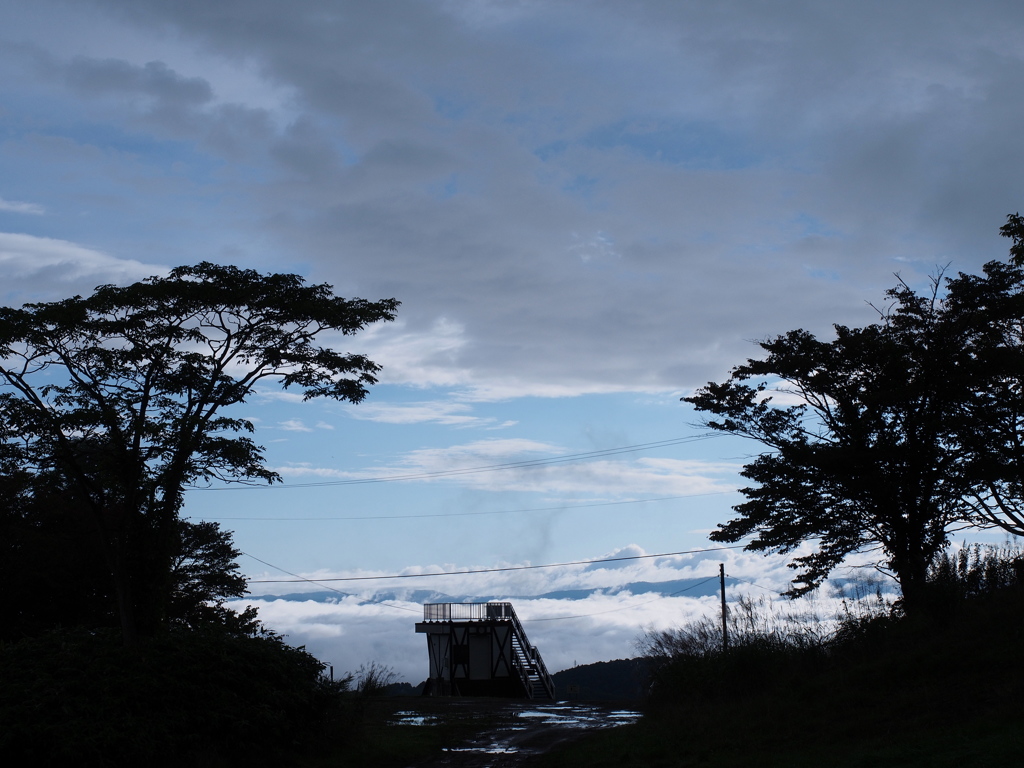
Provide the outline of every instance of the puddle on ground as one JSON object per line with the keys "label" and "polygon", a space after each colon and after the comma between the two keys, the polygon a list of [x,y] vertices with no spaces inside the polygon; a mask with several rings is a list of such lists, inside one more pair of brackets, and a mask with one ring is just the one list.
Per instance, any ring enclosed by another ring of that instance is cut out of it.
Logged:
{"label": "puddle on ground", "polygon": [[590,728],[597,729],[617,726],[635,722],[641,715],[637,712],[622,710],[608,710],[597,706],[577,705],[556,705],[541,706],[517,713],[519,718],[551,725],[557,725],[572,728],[586,729]]}
{"label": "puddle on ground", "polygon": [[[511,723],[502,730],[525,730],[531,724],[557,725],[576,728],[593,728],[597,729],[617,726],[635,722],[640,716],[639,712],[624,709],[610,710],[601,706],[555,703],[547,705],[537,705],[530,707],[524,704],[508,704],[505,715],[524,723],[520,725]],[[388,724],[397,725],[430,726],[440,721],[440,717],[413,710],[395,712]]]}
{"label": "puddle on ground", "polygon": [[491,754],[516,754],[520,751],[515,747],[499,746],[492,746],[488,747],[472,747],[444,748],[443,752],[454,753]]}
{"label": "puddle on ground", "polygon": [[[526,700],[503,705],[499,710],[487,709],[490,715],[498,714],[500,722],[486,728],[467,744],[443,750],[448,754],[462,758],[476,755],[483,759],[487,756],[534,754],[543,750],[545,742],[561,740],[557,732],[606,729],[636,722],[641,716],[639,712],[620,708],[614,709],[598,705],[555,702],[548,704],[535,704]],[[397,711],[390,722],[395,725],[429,726],[438,723],[442,718],[413,710]],[[473,765],[489,765],[489,762],[474,762]],[[468,713],[472,713],[472,707],[467,703]]]}
{"label": "puddle on ground", "polygon": [[400,711],[395,713],[388,724],[391,725],[411,725],[415,726],[432,725],[438,722],[438,717],[431,715],[425,715],[422,713],[414,711]]}

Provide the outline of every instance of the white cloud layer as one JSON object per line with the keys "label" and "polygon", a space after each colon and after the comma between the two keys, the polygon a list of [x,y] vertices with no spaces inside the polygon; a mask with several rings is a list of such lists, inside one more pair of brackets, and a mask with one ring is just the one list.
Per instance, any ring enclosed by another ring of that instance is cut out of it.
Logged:
{"label": "white cloud layer", "polygon": [[[724,561],[729,579],[728,598],[732,603],[742,596],[771,598],[779,612],[815,615],[829,624],[841,609],[842,595],[827,587],[810,597],[792,603],[778,596],[792,576],[783,559],[727,549],[687,555],[546,569],[376,582],[337,582],[326,584],[250,584],[252,594],[266,596],[254,602],[264,622],[340,670],[354,671],[359,665],[373,660],[393,667],[402,678],[416,684],[426,677],[426,651],[422,636],[414,634],[414,623],[422,618],[422,604],[411,596],[424,589],[438,592],[429,602],[463,601],[463,596],[511,600],[532,642],[538,646],[551,672],[579,664],[636,656],[636,643],[645,631],[667,629],[719,613],[718,564]],[[709,580],[698,592],[689,581],[683,588],[702,596],[621,591],[622,585],[673,582],[677,580]],[[302,598],[302,592],[324,592],[325,587],[357,595],[338,594],[328,602]],[[369,570],[334,574],[326,572],[302,574],[308,578],[383,575]],[[874,588],[865,571],[853,568],[837,574],[844,578],[867,579],[868,591]],[[647,554],[639,547],[628,546],[607,555],[625,557]],[[405,573],[450,571],[448,565],[406,569]],[[292,594],[286,599],[273,599],[274,594]],[[883,581],[878,583],[886,591],[891,587]],[[574,598],[569,596],[574,590],[582,594]]]}
{"label": "white cloud layer", "polygon": [[46,212],[42,206],[30,203],[14,201],[10,201],[0,198],[0,211],[36,215],[41,215]]}
{"label": "white cloud layer", "polygon": [[301,420],[295,419],[291,419],[279,423],[278,428],[285,431],[304,432],[314,432],[313,428],[306,426]]}
{"label": "white cloud layer", "polygon": [[492,418],[482,418],[472,415],[472,406],[466,403],[447,401],[431,401],[425,402],[393,404],[383,403],[365,403],[345,409],[352,418],[391,424],[405,424],[434,423],[451,426],[465,427],[492,426],[496,420]]}
{"label": "white cloud layer", "polygon": [[55,289],[66,293],[81,292],[86,293],[100,283],[128,283],[145,277],[168,272],[165,267],[132,260],[119,259],[68,241],[22,234],[0,232],[0,273],[4,276],[7,287],[6,299],[16,301],[42,297],[51,298]]}

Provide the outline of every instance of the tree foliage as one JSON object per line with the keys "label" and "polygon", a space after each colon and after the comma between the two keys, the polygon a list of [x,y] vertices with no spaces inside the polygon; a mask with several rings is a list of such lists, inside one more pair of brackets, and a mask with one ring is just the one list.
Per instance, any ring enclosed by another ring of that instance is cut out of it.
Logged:
{"label": "tree foliage", "polygon": [[[71,502],[65,494],[36,492],[35,496],[0,506],[0,642],[13,642],[61,627],[117,628],[120,624],[112,575],[100,555],[104,544],[87,510]],[[226,600],[243,597],[248,588],[236,562],[239,552],[232,544],[230,533],[215,523],[178,520],[173,544],[167,617],[167,627],[195,630],[217,627],[238,634],[250,634],[260,629],[252,607],[238,613],[224,606]]]}
{"label": "tree foliage", "polygon": [[[175,567],[185,567],[181,548],[209,547],[205,553],[215,559],[228,554],[215,530],[183,527],[178,515],[187,485],[215,481],[272,482],[280,478],[264,466],[261,447],[246,435],[254,430],[249,421],[224,415],[224,409],[243,402],[264,380],[300,390],[304,398],[324,397],[359,402],[380,368],[363,355],[342,353],[322,341],[353,334],[369,324],[393,319],[398,302],[392,299],[374,302],[336,297],[329,285],[306,285],[301,277],[202,263],[126,286],[102,285],[89,297],[0,309],[0,407],[4,415],[1,458],[5,488],[22,498],[24,509],[41,509],[48,488],[61,488],[63,508],[85,514],[98,533],[99,555],[110,574],[125,641],[166,628],[175,594]],[[229,579],[218,588],[234,589]]]}
{"label": "tree foliage", "polygon": [[996,262],[986,265],[982,275],[960,275],[950,282],[945,307],[947,323],[960,329],[970,356],[968,363],[970,387],[958,417],[950,426],[957,434],[958,447],[963,454],[972,486],[967,497],[979,517],[988,524],[999,526],[1016,535],[1024,535],[1024,220],[1014,214],[1002,233],[1014,239],[1010,264]]}
{"label": "tree foliage", "polygon": [[[1014,264],[991,262],[980,276],[935,277],[931,292],[921,295],[902,282],[887,293],[889,301],[877,323],[858,329],[835,325],[835,339],[824,341],[801,329],[759,343],[767,356],[736,367],[725,383],[711,383],[684,400],[710,416],[704,423],[711,429],[752,438],[768,449],[745,466],[741,474],[755,484],[741,490],[747,500],[733,508],[740,514],[711,533],[712,540],[734,542],[749,538],[746,549],[787,553],[811,541],[815,551],[794,558],[791,564],[798,571],[790,595],[798,595],[816,587],[850,553],[878,550],[882,566],[900,581],[906,608],[921,605],[929,567],[948,544],[948,533],[959,526],[996,524],[1020,531],[1024,460],[1024,366],[1024,269]],[[1013,259],[1024,260],[1024,220],[1012,215],[1002,233],[1014,239]]]}

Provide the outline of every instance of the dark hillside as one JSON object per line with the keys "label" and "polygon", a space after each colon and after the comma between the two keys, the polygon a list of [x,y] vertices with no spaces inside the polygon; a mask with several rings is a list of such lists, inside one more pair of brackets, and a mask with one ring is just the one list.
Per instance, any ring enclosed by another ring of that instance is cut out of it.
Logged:
{"label": "dark hillside", "polygon": [[644,698],[649,680],[649,662],[645,659],[622,659],[605,662],[599,662],[563,670],[553,675],[557,698],[561,700],[604,701],[637,701]]}

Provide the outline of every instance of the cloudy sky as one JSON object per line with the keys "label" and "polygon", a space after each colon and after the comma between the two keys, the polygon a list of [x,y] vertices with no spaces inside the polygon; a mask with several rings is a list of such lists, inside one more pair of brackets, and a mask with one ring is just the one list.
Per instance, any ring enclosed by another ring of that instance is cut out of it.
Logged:
{"label": "cloudy sky", "polygon": [[[1024,198],[1024,6],[1013,2],[808,2],[613,0],[218,0],[0,0],[0,302],[50,300],[204,260],[301,274],[346,296],[401,299],[399,319],[344,342],[385,365],[381,383],[361,406],[299,402],[267,388],[237,413],[258,423],[258,438],[289,488],[191,492],[185,512],[232,528],[248,574],[262,579],[482,568],[700,549],[737,500],[737,469],[757,447],[728,439],[704,440],[679,398],[756,352],[751,341],[799,327],[827,334],[831,323],[864,324],[895,273],[918,285],[939,265],[969,272],[1007,252],[997,228]],[[542,584],[449,582],[448,594],[543,594]],[[621,628],[680,617],[666,603],[610,614]],[[776,563],[719,555],[739,571],[781,587],[787,575]],[[312,637],[312,623],[295,612],[276,616],[298,638]],[[624,628],[614,646],[591,647],[588,660],[628,653]],[[609,572],[606,588],[647,576]],[[296,591],[296,584],[266,585],[260,593]],[[278,600],[263,615],[304,604]],[[342,639],[323,652],[343,657]]]}

